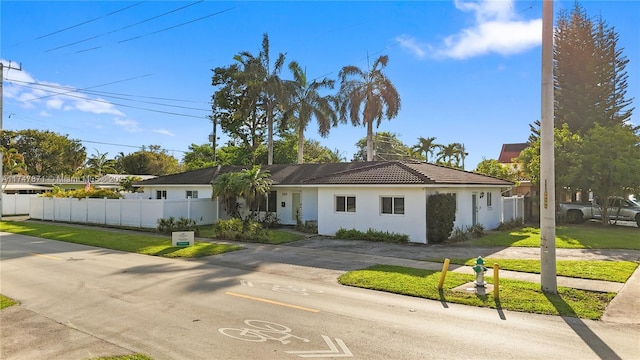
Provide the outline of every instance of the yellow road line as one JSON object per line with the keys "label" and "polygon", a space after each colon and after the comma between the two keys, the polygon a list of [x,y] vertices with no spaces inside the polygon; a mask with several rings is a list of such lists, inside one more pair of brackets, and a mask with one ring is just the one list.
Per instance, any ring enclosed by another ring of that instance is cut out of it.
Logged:
{"label": "yellow road line", "polygon": [[316,313],[320,312],[320,310],[309,308],[304,307],[291,304],[284,303],[271,300],[267,299],[250,296],[236,293],[232,292],[226,292],[225,294],[242,298],[273,304],[292,308]]}
{"label": "yellow road line", "polygon": [[51,259],[56,260],[61,260],[63,259],[58,257],[46,255],[34,253],[30,253],[30,255],[35,256]]}

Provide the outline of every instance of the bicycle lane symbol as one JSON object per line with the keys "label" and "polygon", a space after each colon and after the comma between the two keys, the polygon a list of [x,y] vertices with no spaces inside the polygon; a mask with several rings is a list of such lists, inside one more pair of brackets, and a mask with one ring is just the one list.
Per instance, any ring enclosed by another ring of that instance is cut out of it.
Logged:
{"label": "bicycle lane symbol", "polygon": [[222,328],[218,329],[221,334],[240,340],[255,342],[264,342],[268,340],[273,340],[281,342],[283,344],[287,344],[291,342],[289,339],[297,339],[303,342],[309,342],[309,339],[296,336],[290,333],[292,330],[288,327],[280,324],[259,320],[245,320],[244,323],[249,327],[241,328]]}
{"label": "bicycle lane symbol", "polygon": [[267,282],[263,283],[258,283],[254,284],[252,281],[245,280],[241,280],[240,285],[250,287],[256,287],[255,285],[259,287],[268,289],[277,292],[279,292],[291,295],[298,295],[307,296],[313,293],[318,294],[324,292],[320,290],[309,289],[305,288],[300,288],[293,286]]}
{"label": "bicycle lane symbol", "polygon": [[[244,323],[249,327],[241,328],[222,328],[218,329],[220,333],[229,337],[245,341],[256,342],[265,342],[269,340],[277,341],[283,344],[289,344],[293,338],[307,343],[311,340],[291,334],[291,329],[287,326],[271,322],[259,320],[245,320]],[[342,339],[335,338],[335,345],[329,336],[321,335],[326,344],[327,348],[315,350],[291,351],[286,351],[286,353],[305,358],[312,358],[321,357],[325,358],[334,357],[352,357],[353,355]]]}

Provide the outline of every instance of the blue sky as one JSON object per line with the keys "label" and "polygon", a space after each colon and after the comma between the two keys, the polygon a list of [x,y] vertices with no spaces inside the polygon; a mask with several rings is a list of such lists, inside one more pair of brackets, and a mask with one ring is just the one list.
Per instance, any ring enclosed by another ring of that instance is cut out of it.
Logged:
{"label": "blue sky", "polygon": [[[307,69],[307,76],[336,78],[343,65],[354,65],[364,68],[382,53],[390,56],[386,74],[397,87],[403,104],[397,118],[383,121],[377,131],[395,132],[406,145],[414,145],[419,137],[435,137],[438,144],[463,143],[469,153],[464,167],[470,171],[484,158],[497,160],[502,144],[527,141],[530,123],[540,118],[541,0],[504,1],[302,2],[247,1],[243,2],[203,1],[1,1],[1,19],[0,57],[5,64],[21,65],[22,71],[4,69],[3,130],[46,129],[82,141],[90,157],[98,152],[111,156],[137,151],[141,145],[159,145],[180,160],[190,144],[205,144],[213,127],[209,120],[212,68],[233,64],[233,56],[241,51],[259,52],[263,33],[269,33],[272,60],[282,51],[288,62],[294,60]],[[628,98],[640,99],[640,1],[582,1],[590,17],[600,16],[620,34],[619,44],[628,60]],[[331,130],[328,138],[320,138],[313,121],[305,134],[350,160],[356,150],[355,143],[366,135],[366,128],[343,124]],[[555,20],[560,9],[571,9],[574,1],[554,1]],[[280,76],[291,78],[286,67]],[[639,125],[637,110],[632,122]],[[227,139],[219,129],[222,144]]]}

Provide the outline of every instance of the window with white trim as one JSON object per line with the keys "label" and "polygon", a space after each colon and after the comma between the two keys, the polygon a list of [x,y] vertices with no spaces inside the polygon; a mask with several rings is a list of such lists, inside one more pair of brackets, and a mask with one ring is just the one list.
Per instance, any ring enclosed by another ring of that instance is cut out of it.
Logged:
{"label": "window with white trim", "polygon": [[356,210],[356,200],[355,196],[348,196],[338,195],[340,196],[335,196],[335,211],[338,212],[355,212]]}
{"label": "window with white trim", "polygon": [[404,197],[380,196],[380,206],[382,214],[404,214],[405,209],[404,206]]}
{"label": "window with white trim", "polygon": [[492,194],[491,192],[487,192],[486,195],[486,203],[488,208],[492,207]]}
{"label": "window with white trim", "polygon": [[190,198],[194,199],[198,198],[198,191],[196,190],[186,190],[186,198],[192,197]]}
{"label": "window with white trim", "polygon": [[166,199],[167,195],[167,191],[165,190],[157,190],[156,193],[156,199]]}

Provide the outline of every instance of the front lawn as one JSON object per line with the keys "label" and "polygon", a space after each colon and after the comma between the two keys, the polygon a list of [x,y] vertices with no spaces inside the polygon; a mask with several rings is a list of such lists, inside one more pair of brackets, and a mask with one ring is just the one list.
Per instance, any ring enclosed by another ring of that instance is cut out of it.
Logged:
{"label": "front lawn", "polygon": [[[632,227],[612,226],[604,226],[589,224],[581,225],[559,226],[556,229],[556,248],[593,249],[625,249],[640,250],[640,229]],[[493,233],[480,238],[469,241],[467,244],[472,246],[535,247],[540,247],[540,228],[534,227],[526,227],[509,231]]]}
{"label": "front lawn", "polygon": [[[608,303],[613,299],[616,294],[587,291],[563,287],[558,287],[558,295],[550,295],[542,292],[539,284],[516,280],[506,279],[500,279],[500,298],[497,302],[491,293],[484,295],[452,290],[457,287],[475,281],[475,276],[471,275],[447,272],[442,292],[437,289],[441,273],[440,271],[427,270],[385,265],[376,265],[366,269],[347,272],[338,278],[340,283],[346,285],[447,302],[481,307],[485,307],[524,312],[575,317],[591,319],[600,319]],[[492,277],[488,276],[484,278],[488,283],[492,283]]]}
{"label": "front lawn", "polygon": [[[559,276],[616,282],[625,283],[639,265],[635,262],[623,261],[583,260],[556,260],[556,274]],[[491,268],[495,262],[499,265],[500,270],[505,270],[539,274],[541,269],[540,260],[526,259],[512,259],[490,258],[484,258],[486,268]],[[449,260],[451,264],[473,266],[476,264],[476,258],[468,259],[462,259],[454,258]],[[444,258],[430,258],[425,261],[437,262],[444,263]]]}
{"label": "front lawn", "polygon": [[18,302],[8,297],[1,294],[0,295],[0,310],[18,304]]}
{"label": "front lawn", "polygon": [[166,237],[102,230],[98,228],[85,228],[23,221],[17,222],[3,221],[0,225],[0,231],[80,244],[142,254],[169,257],[181,257],[188,258],[214,255],[242,249],[240,246],[205,242],[195,242],[194,246],[184,247],[173,247],[171,240]]}

